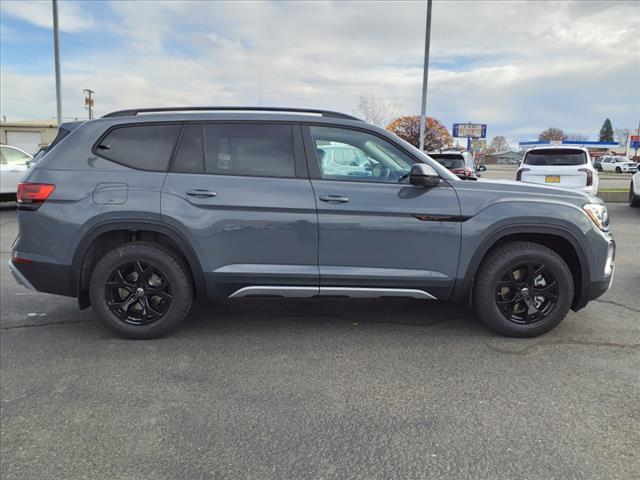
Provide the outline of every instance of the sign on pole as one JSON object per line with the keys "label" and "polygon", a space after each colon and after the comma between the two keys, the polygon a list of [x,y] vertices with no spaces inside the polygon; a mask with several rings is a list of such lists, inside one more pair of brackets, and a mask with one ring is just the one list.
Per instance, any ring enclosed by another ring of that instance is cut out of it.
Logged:
{"label": "sign on pole", "polygon": [[640,148],[640,135],[631,135],[630,138],[630,143],[629,148],[632,149],[636,149]]}
{"label": "sign on pole", "polygon": [[453,125],[453,137],[468,138],[486,138],[486,124],[457,123]]}

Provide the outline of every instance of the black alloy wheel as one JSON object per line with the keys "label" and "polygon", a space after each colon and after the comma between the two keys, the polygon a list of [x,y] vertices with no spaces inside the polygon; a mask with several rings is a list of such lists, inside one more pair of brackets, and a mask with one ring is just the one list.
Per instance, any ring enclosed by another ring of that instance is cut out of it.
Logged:
{"label": "black alloy wheel", "polygon": [[508,269],[498,280],[495,291],[495,302],[500,311],[507,320],[519,324],[532,324],[542,321],[554,311],[558,298],[558,282],[551,272],[544,264],[532,263],[524,263]]}
{"label": "black alloy wheel", "polygon": [[170,307],[173,300],[172,289],[166,275],[157,267],[150,263],[139,261],[134,261],[120,265],[114,269],[108,278],[105,287],[105,297],[108,308],[122,321],[130,325],[146,325],[160,320]]}

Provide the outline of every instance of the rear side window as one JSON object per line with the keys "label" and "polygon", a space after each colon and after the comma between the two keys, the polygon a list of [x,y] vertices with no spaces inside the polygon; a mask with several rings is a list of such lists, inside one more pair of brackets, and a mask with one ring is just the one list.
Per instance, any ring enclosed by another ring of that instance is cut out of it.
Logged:
{"label": "rear side window", "polygon": [[462,155],[452,154],[429,154],[429,156],[448,169],[461,168],[465,168],[465,163],[464,159]]}
{"label": "rear side window", "polygon": [[587,164],[587,159],[585,153],[581,151],[566,149],[555,149],[553,150],[549,150],[531,151],[526,154],[523,163],[527,165],[538,166],[569,166]]}
{"label": "rear side window", "polygon": [[185,127],[174,161],[173,171],[184,173],[200,173],[249,176],[284,177],[295,177],[293,137],[292,125],[252,124],[190,124]]}
{"label": "rear side window", "polygon": [[97,152],[103,157],[123,165],[136,169],[156,171],[166,171],[171,154],[181,126],[177,124],[169,125],[140,125],[121,127],[116,128],[107,134],[96,148]]}

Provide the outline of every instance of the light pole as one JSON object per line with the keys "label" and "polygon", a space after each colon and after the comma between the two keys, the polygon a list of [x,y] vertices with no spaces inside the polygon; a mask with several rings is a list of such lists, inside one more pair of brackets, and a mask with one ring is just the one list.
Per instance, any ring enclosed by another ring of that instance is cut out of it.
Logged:
{"label": "light pole", "polygon": [[57,5],[57,0],[52,0],[53,18],[54,53],[55,59],[55,69],[56,91],[57,115],[57,119],[58,127],[62,122],[61,88],[60,71],[59,46],[58,10]]}
{"label": "light pole", "polygon": [[85,94],[85,105],[88,109],[89,115],[89,119],[93,119],[93,109],[94,101],[92,97],[92,94],[96,92],[89,89],[84,89],[83,91]]}
{"label": "light pole", "polygon": [[426,108],[427,94],[428,78],[429,56],[430,40],[431,20],[432,0],[427,0],[426,30],[425,37],[425,45],[424,64],[423,75],[422,98],[420,126],[420,138],[419,147],[421,151],[424,150],[424,140],[426,124]]}

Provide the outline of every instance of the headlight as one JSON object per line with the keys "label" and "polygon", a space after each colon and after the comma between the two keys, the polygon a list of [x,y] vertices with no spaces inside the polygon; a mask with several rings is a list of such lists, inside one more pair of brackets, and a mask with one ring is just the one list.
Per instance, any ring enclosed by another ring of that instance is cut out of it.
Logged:
{"label": "headlight", "polygon": [[609,220],[607,208],[604,204],[586,204],[582,207],[584,211],[587,215],[600,230],[605,231],[609,231]]}

